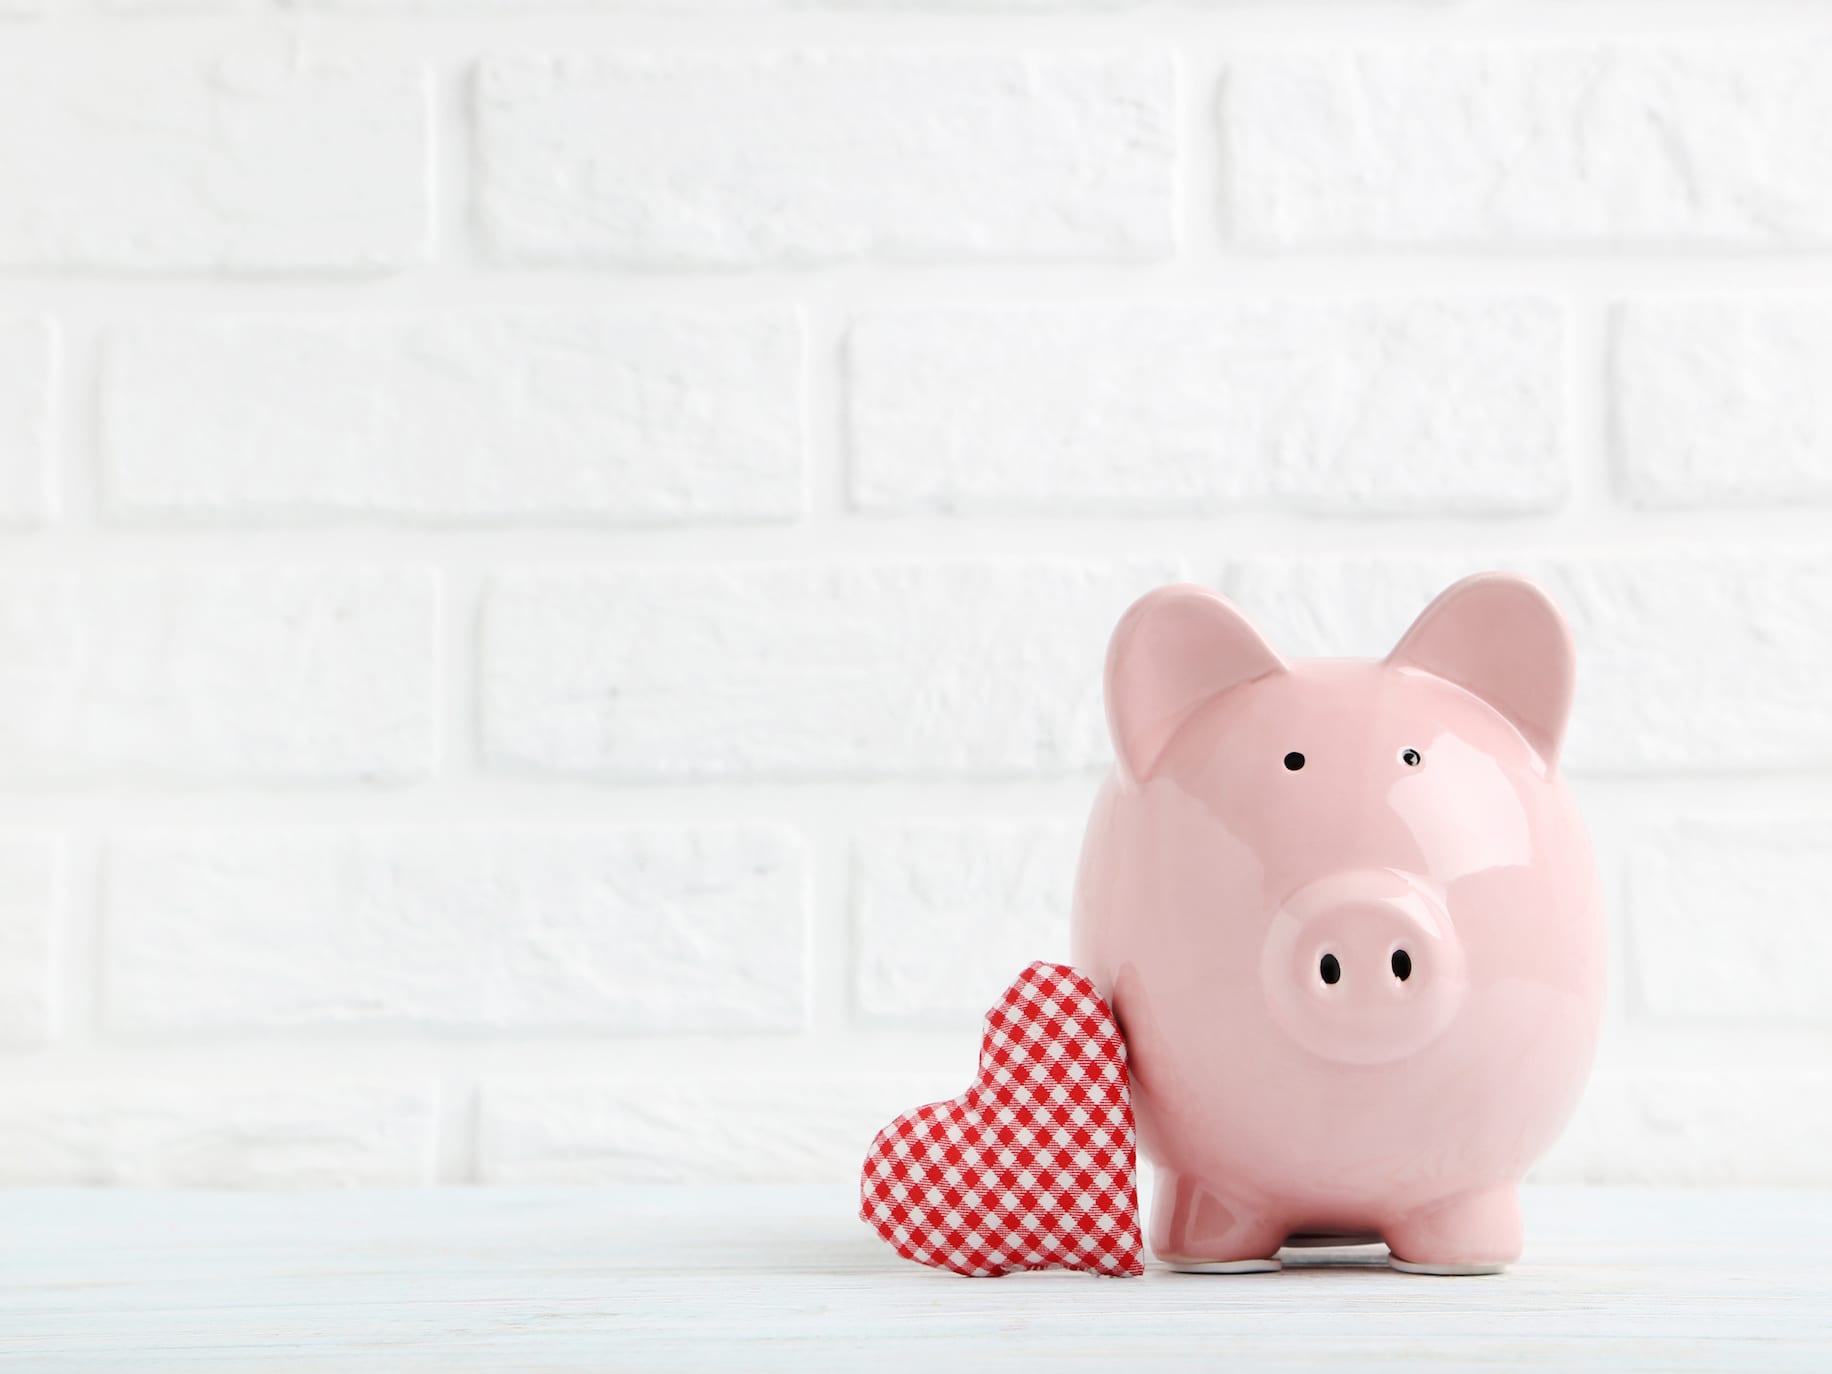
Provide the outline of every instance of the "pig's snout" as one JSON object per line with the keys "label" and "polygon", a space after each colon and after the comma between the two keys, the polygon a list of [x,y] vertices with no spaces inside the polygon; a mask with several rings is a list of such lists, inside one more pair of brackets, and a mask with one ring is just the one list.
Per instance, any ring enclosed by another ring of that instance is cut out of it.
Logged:
{"label": "pig's snout", "polygon": [[1348,1063],[1379,1063],[1401,1058],[1434,1041],[1454,1017],[1467,981],[1462,947],[1442,903],[1422,881],[1393,869],[1347,871],[1308,883],[1291,894],[1274,915],[1261,958],[1262,985],[1274,1019],[1300,1044],[1323,1058]]}

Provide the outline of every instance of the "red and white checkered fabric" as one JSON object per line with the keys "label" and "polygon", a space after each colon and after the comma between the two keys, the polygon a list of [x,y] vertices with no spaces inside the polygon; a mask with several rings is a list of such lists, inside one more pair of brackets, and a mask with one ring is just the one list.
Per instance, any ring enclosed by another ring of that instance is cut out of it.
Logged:
{"label": "red and white checkered fabric", "polygon": [[1124,1041],[1104,1001],[1086,977],[1066,966],[1036,962],[1020,975],[986,1016],[978,1076],[964,1096],[904,1113],[879,1133],[866,1157],[861,1178],[861,1215],[905,1258],[975,1277],[1056,1267],[1113,1275],[1138,1275],[1144,1271],[1136,1201],[1134,1126],[1129,1099]]}

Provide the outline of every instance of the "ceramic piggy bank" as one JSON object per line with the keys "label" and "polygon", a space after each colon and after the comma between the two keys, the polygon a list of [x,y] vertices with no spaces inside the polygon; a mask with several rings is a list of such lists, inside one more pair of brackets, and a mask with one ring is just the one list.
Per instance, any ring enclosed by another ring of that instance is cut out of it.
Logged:
{"label": "ceramic piggy bank", "polygon": [[1146,595],[1122,619],[1111,642],[1104,685],[1117,766],[1100,793],[1085,837],[1074,910],[1074,958],[1112,1005],[1129,1050],[1139,1141],[1158,1173],[1149,1244],[1173,1267],[1213,1273],[1277,1268],[1276,1250],[1324,1235],[1386,1241],[1395,1267],[1427,1273],[1493,1273],[1517,1257],[1523,1241],[1516,1185],[1576,1107],[1592,1057],[1604,997],[1605,921],[1583,826],[1557,767],[1575,680],[1572,638],[1556,607],[1530,582],[1486,573],[1458,582],[1429,605],[1383,661],[1284,660],[1227,600],[1195,586],[1169,586]]}

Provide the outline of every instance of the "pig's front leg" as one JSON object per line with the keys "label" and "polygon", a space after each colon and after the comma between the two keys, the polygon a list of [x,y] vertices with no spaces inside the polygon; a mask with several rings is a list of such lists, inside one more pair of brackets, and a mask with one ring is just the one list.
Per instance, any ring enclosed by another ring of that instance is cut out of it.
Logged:
{"label": "pig's front leg", "polygon": [[1399,1216],[1381,1230],[1391,1252],[1390,1265],[1405,1272],[1440,1275],[1497,1274],[1518,1257],[1522,1243],[1522,1228],[1516,1185],[1509,1184],[1445,1199]]}
{"label": "pig's front leg", "polygon": [[1282,1267],[1275,1256],[1288,1230],[1283,1220],[1245,1202],[1225,1200],[1212,1189],[1187,1176],[1160,1167],[1151,1225],[1151,1248],[1160,1259],[1181,1272],[1208,1273],[1242,1273],[1275,1271]]}

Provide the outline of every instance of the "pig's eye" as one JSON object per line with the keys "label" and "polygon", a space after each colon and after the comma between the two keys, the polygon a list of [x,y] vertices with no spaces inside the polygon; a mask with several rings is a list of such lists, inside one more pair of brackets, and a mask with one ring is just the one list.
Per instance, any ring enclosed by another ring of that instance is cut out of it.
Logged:
{"label": "pig's eye", "polygon": [[1284,765],[1289,771],[1297,771],[1303,768],[1305,763],[1305,756],[1300,752],[1293,751],[1286,754],[1283,759]]}
{"label": "pig's eye", "polygon": [[1409,767],[1418,767],[1422,761],[1422,755],[1416,749],[1406,748],[1400,754],[1400,760]]}

